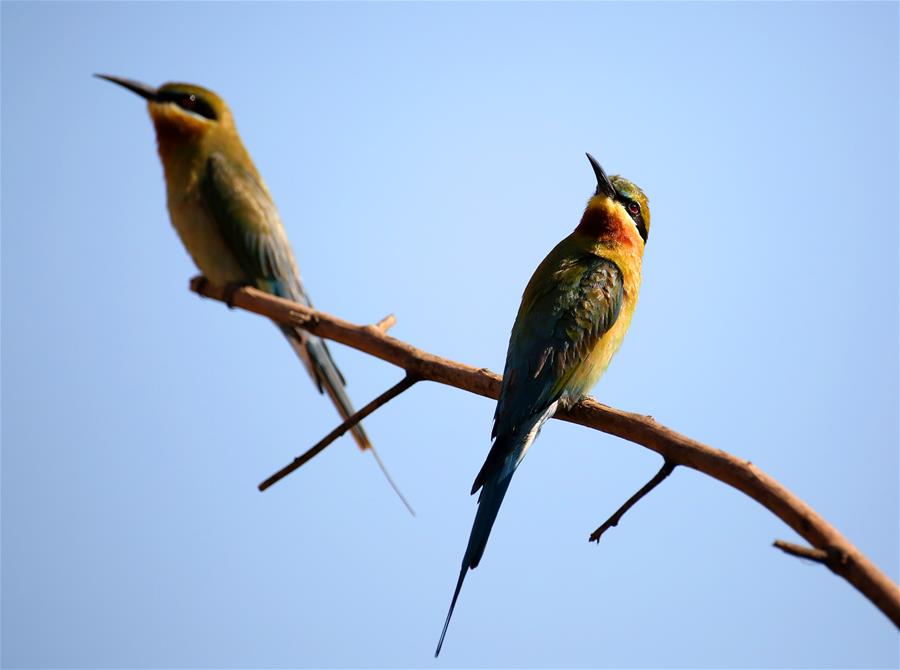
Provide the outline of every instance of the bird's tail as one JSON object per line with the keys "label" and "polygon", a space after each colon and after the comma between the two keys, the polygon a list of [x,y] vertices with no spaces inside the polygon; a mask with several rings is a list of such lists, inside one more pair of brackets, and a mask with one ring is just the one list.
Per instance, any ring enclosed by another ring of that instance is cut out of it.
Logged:
{"label": "bird's tail", "polygon": [[[334,362],[326,345],[321,338],[307,333],[302,333],[291,327],[281,327],[282,331],[301,360],[321,393],[327,393],[344,421],[355,413],[353,405],[345,390],[346,381]],[[361,450],[371,449],[372,445],[361,424],[358,424],[351,429],[352,436]]]}
{"label": "bird's tail", "polygon": [[[320,337],[286,326],[279,326],[318,387],[320,393],[327,393],[343,420],[349,419],[356,411],[345,389],[346,381],[334,361],[324,341]],[[399,489],[371,443],[361,423],[357,423],[351,430],[352,437],[361,450],[370,450],[380,469],[392,488],[411,514],[415,515],[414,510]]]}
{"label": "bird's tail", "polygon": [[480,488],[478,507],[462,563],[461,569],[451,603],[435,653],[435,658],[439,655],[467,570],[477,567],[484,553],[489,536],[497,517],[498,512],[509,487],[512,477],[527,451],[538,435],[543,424],[555,413],[558,404],[555,400],[540,413],[521,425],[518,433],[513,435],[498,435],[484,464],[477,476],[472,491],[473,495]]}
{"label": "bird's tail", "polygon": [[502,470],[489,477],[484,483],[479,498],[477,511],[463,559],[459,576],[449,609],[435,653],[435,658],[439,655],[467,570],[476,568],[482,557],[491,531],[515,470],[516,464],[507,472]]}

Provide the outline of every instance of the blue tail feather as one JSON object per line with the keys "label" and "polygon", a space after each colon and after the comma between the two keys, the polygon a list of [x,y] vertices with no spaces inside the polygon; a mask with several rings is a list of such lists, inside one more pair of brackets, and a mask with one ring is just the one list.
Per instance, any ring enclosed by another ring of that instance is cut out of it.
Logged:
{"label": "blue tail feather", "polygon": [[460,573],[441,635],[435,653],[435,658],[439,655],[467,570],[476,568],[482,557],[491,531],[502,503],[511,481],[513,472],[504,475],[497,473],[484,484],[478,502],[478,507],[468,543],[463,559]]}
{"label": "blue tail feather", "polygon": [[[309,372],[321,393],[326,392],[344,421],[348,419],[357,412],[345,390],[345,380],[331,357],[324,340],[312,334],[302,332],[291,327],[279,325],[292,347],[301,359]],[[357,423],[350,429],[352,437],[361,449],[371,451],[379,468],[398,497],[411,514],[415,517],[415,511],[394,481],[369,439],[361,423]]]}
{"label": "blue tail feather", "polygon": [[[320,393],[327,393],[343,419],[347,419],[356,412],[345,388],[345,380],[333,360],[323,340],[315,335],[300,332],[288,326],[279,326],[296,352],[304,362]],[[370,449],[371,444],[361,424],[358,424],[351,429],[351,433],[361,449]]]}
{"label": "blue tail feather", "polygon": [[476,568],[483,555],[492,528],[515,471],[545,422],[555,413],[558,404],[555,400],[538,414],[521,423],[520,432],[510,435],[506,434],[498,435],[483,466],[478,474],[472,489],[473,494],[480,488],[478,507],[463,560],[459,577],[436,651],[435,658],[439,655],[467,570]]}

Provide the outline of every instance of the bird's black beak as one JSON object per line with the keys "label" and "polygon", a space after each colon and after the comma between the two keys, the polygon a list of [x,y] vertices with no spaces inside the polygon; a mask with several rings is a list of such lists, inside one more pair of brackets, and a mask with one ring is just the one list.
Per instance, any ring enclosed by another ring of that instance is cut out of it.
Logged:
{"label": "bird's black beak", "polygon": [[103,74],[95,74],[94,76],[111,82],[119,85],[150,101],[154,101],[158,99],[158,90],[146,84],[134,80]]}
{"label": "bird's black beak", "polygon": [[597,187],[595,195],[606,195],[607,197],[616,198],[616,192],[608,176],[595,158],[589,153],[585,153],[595,173],[597,180]]}

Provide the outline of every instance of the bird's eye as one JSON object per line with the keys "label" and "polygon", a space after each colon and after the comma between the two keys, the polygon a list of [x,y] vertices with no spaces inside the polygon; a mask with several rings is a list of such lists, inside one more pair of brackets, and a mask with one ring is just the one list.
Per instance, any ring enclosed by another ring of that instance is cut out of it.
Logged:
{"label": "bird's eye", "polygon": [[633,215],[639,214],[640,210],[640,205],[634,201],[630,201],[627,206],[628,211]]}
{"label": "bird's eye", "polygon": [[185,110],[214,121],[218,119],[216,111],[208,101],[195,93],[164,91],[158,97],[158,101],[163,102],[171,102]]}

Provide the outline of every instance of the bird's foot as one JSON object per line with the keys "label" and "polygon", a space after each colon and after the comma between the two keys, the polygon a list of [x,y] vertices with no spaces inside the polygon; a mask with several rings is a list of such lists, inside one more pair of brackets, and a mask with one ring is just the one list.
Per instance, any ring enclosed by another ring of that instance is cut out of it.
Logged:
{"label": "bird's foot", "polygon": [[191,289],[199,294],[203,294],[204,291],[210,283],[206,276],[200,274],[193,277],[190,281],[190,285]]}
{"label": "bird's foot", "polygon": [[233,302],[235,293],[239,290],[245,287],[252,286],[251,282],[245,280],[237,281],[227,283],[224,290],[223,300],[229,309],[234,309],[234,304]]}

